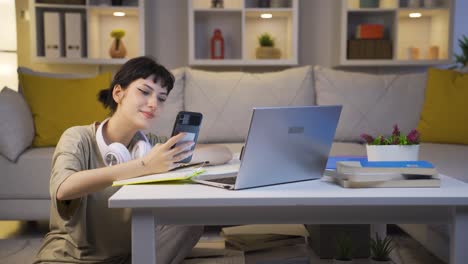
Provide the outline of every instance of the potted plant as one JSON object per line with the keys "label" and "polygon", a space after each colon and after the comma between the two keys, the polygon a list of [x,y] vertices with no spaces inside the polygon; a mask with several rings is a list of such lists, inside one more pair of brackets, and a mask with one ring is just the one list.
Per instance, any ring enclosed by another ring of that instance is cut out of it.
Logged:
{"label": "potted plant", "polygon": [[390,254],[394,247],[392,244],[392,239],[388,236],[383,239],[382,240],[379,236],[377,232],[375,238],[371,238],[370,243],[371,264],[392,264],[392,262],[390,258]]}
{"label": "potted plant", "polygon": [[345,235],[340,235],[336,241],[336,252],[335,256],[333,260],[333,264],[349,264],[353,263],[352,258],[352,251],[353,251],[351,238],[349,236]]}
{"label": "potted plant", "polygon": [[459,46],[462,52],[462,54],[458,55],[459,54],[455,54],[456,62],[462,66],[462,72],[468,72],[468,37],[464,35],[463,34],[462,38],[458,39]]}
{"label": "potted plant", "polygon": [[261,46],[256,49],[256,57],[259,59],[279,59],[281,56],[281,51],[278,49],[274,47],[275,43],[274,38],[268,33],[264,33],[258,37],[259,45]]}
{"label": "potted plant", "polygon": [[121,39],[125,36],[125,31],[121,29],[115,29],[111,31],[110,36],[114,39],[111,46],[109,50],[109,53],[112,58],[123,58],[125,57],[127,52],[125,47]]}
{"label": "potted plant", "polygon": [[361,134],[361,138],[365,141],[366,145],[367,155],[369,161],[413,161],[418,160],[419,150],[420,134],[415,128],[407,135],[403,135],[395,123],[391,136],[387,137],[380,135],[374,138],[374,137],[367,134]]}

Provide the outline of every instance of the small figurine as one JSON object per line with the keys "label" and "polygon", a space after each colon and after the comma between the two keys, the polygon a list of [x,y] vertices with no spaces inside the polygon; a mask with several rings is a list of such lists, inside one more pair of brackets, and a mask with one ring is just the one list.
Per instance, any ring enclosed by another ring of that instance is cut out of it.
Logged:
{"label": "small figurine", "polygon": [[212,0],[212,6],[210,7],[215,8],[224,8],[224,1],[222,0]]}

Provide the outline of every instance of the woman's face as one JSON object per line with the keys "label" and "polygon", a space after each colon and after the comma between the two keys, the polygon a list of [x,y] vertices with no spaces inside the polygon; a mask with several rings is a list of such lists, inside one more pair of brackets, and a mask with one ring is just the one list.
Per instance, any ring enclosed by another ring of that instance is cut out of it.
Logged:
{"label": "woman's face", "polygon": [[134,81],[124,90],[118,87],[114,88],[114,99],[118,104],[116,114],[118,114],[138,129],[141,130],[148,128],[150,123],[160,116],[159,115],[168,96],[166,88],[161,87],[160,83],[153,83],[154,75],[151,75],[145,79],[141,78]]}

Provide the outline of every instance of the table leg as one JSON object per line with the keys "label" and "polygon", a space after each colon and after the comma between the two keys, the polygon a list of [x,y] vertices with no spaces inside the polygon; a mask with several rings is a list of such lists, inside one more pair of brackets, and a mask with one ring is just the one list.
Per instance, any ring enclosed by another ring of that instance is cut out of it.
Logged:
{"label": "table leg", "polygon": [[132,212],[132,263],[145,264],[156,264],[156,236],[155,219],[151,209],[133,209]]}
{"label": "table leg", "polygon": [[468,242],[468,207],[455,207],[452,212],[452,223],[450,233],[450,239],[451,237],[450,246],[450,264],[460,264],[467,263],[468,257],[468,252],[467,248]]}

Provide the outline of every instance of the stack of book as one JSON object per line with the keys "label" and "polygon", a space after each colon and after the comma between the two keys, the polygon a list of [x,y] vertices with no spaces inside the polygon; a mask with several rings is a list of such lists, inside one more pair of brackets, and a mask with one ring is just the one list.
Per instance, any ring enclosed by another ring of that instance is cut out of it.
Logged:
{"label": "stack of book", "polygon": [[370,162],[363,158],[358,158],[354,160],[335,160],[336,164],[335,169],[330,163],[324,175],[330,177],[338,184],[346,188],[367,188],[390,187],[440,187],[440,179],[437,170],[430,162],[424,161],[394,161]]}
{"label": "stack of book", "polygon": [[183,264],[272,264],[276,263],[281,264],[309,264],[309,252],[305,243],[308,232],[303,225],[283,224],[279,225],[244,225],[240,226],[224,227],[219,234],[204,235],[197,244],[189,257],[184,260]]}

